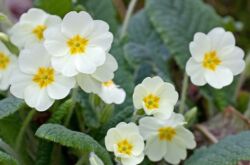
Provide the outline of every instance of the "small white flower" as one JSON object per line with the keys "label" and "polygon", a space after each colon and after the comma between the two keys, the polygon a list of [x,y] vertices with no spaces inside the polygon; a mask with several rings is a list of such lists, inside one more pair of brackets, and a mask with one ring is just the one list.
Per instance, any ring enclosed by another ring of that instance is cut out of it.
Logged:
{"label": "small white flower", "polygon": [[162,118],[166,118],[170,117],[173,111],[175,105],[178,99],[178,94],[175,89],[173,85],[169,83],[163,81],[160,77],[157,76],[152,78],[148,77],[143,80],[143,82],[135,87],[133,97],[133,102],[136,109],[140,109],[143,108],[146,114],[149,115],[153,115],[156,117]]}
{"label": "small white flower", "polygon": [[243,71],[245,67],[245,63],[243,59],[244,55],[243,50],[235,45],[235,38],[231,32],[227,32],[222,28],[213,28],[207,35],[203,33],[196,33],[194,36],[194,41],[191,42],[189,46],[192,57],[188,61],[186,67],[186,71],[189,76],[191,76],[191,80],[193,84],[200,86],[204,85],[207,83],[213,87],[219,89],[232,83],[234,75],[237,75]]}
{"label": "small white flower", "polygon": [[18,23],[13,26],[10,31],[10,37],[12,42],[20,48],[22,48],[38,43],[42,43],[44,40],[44,32],[47,28],[58,25],[61,21],[60,17],[52,15],[50,15],[42,10],[40,9],[33,8],[28,10],[28,12],[23,14],[20,19]]}
{"label": "small white flower", "polygon": [[105,61],[106,55],[110,48],[113,40],[113,35],[109,32],[109,28],[108,24],[103,21],[97,20],[93,20],[91,16],[87,13],[83,11],[79,13],[72,11],[67,14],[63,19],[61,25],[56,27],[50,28],[45,32],[45,46],[46,48],[52,56],[52,64],[55,69],[59,72],[66,76],[74,76],[80,73],[91,74],[95,72],[97,67],[102,65]]}
{"label": "small white flower", "polygon": [[98,67],[97,67],[96,71],[92,74],[85,74],[81,73],[76,76],[77,83],[81,88],[83,90],[88,93],[93,93],[97,94],[101,92],[102,88],[102,82],[105,82],[110,80],[114,78],[114,72],[118,69],[118,65],[117,62],[113,56],[109,54],[105,55],[107,56],[104,64]]}
{"label": "small white flower", "polygon": [[15,57],[1,41],[0,43],[0,90],[7,90],[10,85],[10,78],[13,71],[16,67],[17,63],[17,60],[16,55]]}
{"label": "small white flower", "polygon": [[180,161],[185,159],[187,155],[186,149],[191,149],[195,148],[196,144],[193,134],[183,126],[184,122],[184,118],[182,115],[173,113],[169,119],[165,120],[160,119],[153,117],[145,117],[139,120],[139,128],[141,133],[143,137],[146,141],[145,153],[151,161],[159,161],[164,158],[168,162],[172,164],[178,164]]}
{"label": "small white flower", "polygon": [[104,165],[104,164],[100,158],[93,152],[91,152],[90,155],[89,159],[90,165]]}
{"label": "small white flower", "polygon": [[120,160],[123,165],[134,165],[138,164],[142,162],[144,158],[144,152],[143,154],[144,146],[144,142],[142,137],[139,133],[138,127],[133,123],[128,123],[121,122],[114,128],[109,129],[105,138],[105,145],[108,151],[114,152],[115,156]]}
{"label": "small white flower", "polygon": [[50,62],[51,57],[43,46],[39,44],[34,45],[28,49],[24,49],[20,54],[18,61],[19,63],[19,67],[16,72],[13,76],[11,84],[10,92],[15,96],[19,98],[24,98],[25,102],[31,107],[35,108],[39,111],[45,111],[53,104],[54,100],[61,99],[67,96],[72,88],[74,87],[75,83],[74,78],[65,77],[60,74],[53,69]]}
{"label": "small white flower", "polygon": [[120,104],[124,102],[126,95],[125,91],[114,83],[112,80],[110,80],[102,83],[102,87],[100,93],[97,93],[104,102],[108,104],[114,103],[116,104]]}

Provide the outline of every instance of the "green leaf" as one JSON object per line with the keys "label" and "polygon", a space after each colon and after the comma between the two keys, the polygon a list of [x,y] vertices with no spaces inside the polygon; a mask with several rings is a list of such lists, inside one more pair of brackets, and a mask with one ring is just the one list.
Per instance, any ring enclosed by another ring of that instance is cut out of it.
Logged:
{"label": "green leaf", "polygon": [[92,15],[94,19],[99,19],[105,21],[109,24],[111,30],[114,34],[116,32],[118,27],[118,23],[116,19],[116,12],[114,6],[112,2],[112,0],[78,0],[78,3],[83,5],[86,9]]}
{"label": "green leaf", "polygon": [[40,8],[51,14],[58,15],[58,16],[62,16],[62,17],[73,9],[72,0],[35,0],[34,2],[34,6],[38,8]]}
{"label": "green leaf", "polygon": [[15,97],[11,97],[13,96],[9,97],[8,97],[0,101],[0,119],[2,119],[14,113],[25,106],[25,105],[24,101]]}
{"label": "green leaf", "polygon": [[128,38],[129,42],[125,45],[124,50],[128,61],[134,65],[134,64],[139,65],[139,69],[140,68],[142,67],[140,65],[144,64],[146,62],[151,65],[152,70],[151,74],[157,74],[159,75],[166,80],[170,80],[170,76],[166,61],[170,58],[170,56],[163,42],[157,32],[156,32],[148,19],[144,10],[142,10],[132,17],[128,27]]}
{"label": "green leaf", "polygon": [[[37,155],[36,160],[36,165],[49,165],[51,160],[51,156],[53,148],[53,144],[52,143],[41,139],[39,142]],[[49,123],[56,123],[60,124],[68,113],[68,112],[71,107],[73,103],[74,102],[70,99],[60,105],[58,109],[54,112],[53,113],[48,122]]]}
{"label": "green leaf", "polygon": [[250,160],[250,141],[249,136],[250,138],[250,132],[248,131],[246,132],[240,133],[240,134],[227,137],[219,142],[219,143],[213,145],[207,148],[198,149],[185,163],[185,165],[236,165],[239,161],[244,160]]}
{"label": "green leaf", "polygon": [[205,4],[200,0],[146,0],[146,11],[152,23],[158,32],[161,36],[163,40],[170,52],[174,57],[176,61],[180,68],[184,69],[187,61],[190,56],[189,49],[189,44],[193,39],[193,35],[197,32],[207,32],[214,27],[222,25],[222,20],[215,12],[211,7]]}
{"label": "green leaf", "polygon": [[84,152],[95,152],[102,160],[106,165],[112,165],[112,161],[111,160],[108,152],[97,142],[91,137],[89,135],[82,133],[74,131],[72,131],[60,125],[56,124],[44,124],[37,130],[36,135],[37,136],[43,139],[44,139],[57,143],[61,144],[61,145],[74,148]]}
{"label": "green leaf", "polygon": [[13,158],[13,157],[8,154],[1,151],[0,152],[0,164],[3,165],[18,165],[17,160]]}

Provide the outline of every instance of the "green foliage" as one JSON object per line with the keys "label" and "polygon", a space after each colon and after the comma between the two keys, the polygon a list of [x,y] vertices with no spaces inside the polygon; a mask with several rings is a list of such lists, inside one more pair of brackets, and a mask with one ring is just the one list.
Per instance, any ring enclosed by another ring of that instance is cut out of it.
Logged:
{"label": "green foliage", "polygon": [[38,8],[40,8],[51,14],[62,16],[63,16],[67,13],[71,11],[73,9],[72,0],[34,0],[34,6]]}
{"label": "green foliage", "polygon": [[18,165],[17,160],[8,154],[1,151],[0,152],[0,164],[3,165]]}
{"label": "green foliage", "polygon": [[[128,38],[129,42],[125,45],[124,50],[128,60],[133,66],[137,65],[139,73],[135,77],[139,77],[139,82],[143,79],[148,76],[155,75],[157,74],[166,80],[170,80],[170,75],[167,66],[166,62],[170,57],[168,52],[160,37],[153,27],[148,19],[144,10],[142,10],[132,17],[128,27]],[[144,63],[147,63],[146,67],[145,67]],[[140,76],[144,74],[144,77]]]}
{"label": "green foliage", "polygon": [[206,5],[200,0],[156,0],[146,0],[146,11],[152,23],[156,30],[161,36],[163,40],[170,52],[174,57],[176,61],[180,68],[184,68],[189,57],[190,57],[188,45],[193,39],[193,35],[197,32],[207,32],[214,27],[223,25],[221,19],[210,6]]}
{"label": "green foliage", "polygon": [[56,124],[44,124],[37,130],[36,135],[37,136],[43,139],[45,139],[53,142],[58,143],[64,146],[71,147],[79,150],[83,152],[95,152],[103,161],[105,165],[112,165],[112,162],[108,153],[102,146],[91,137],[89,135],[82,133],[74,131],[72,131],[60,125]]}
{"label": "green foliage", "polygon": [[11,97],[13,96],[9,97],[8,97],[0,101],[0,119],[2,119],[14,113],[25,106],[25,105],[24,101],[15,97]]}
{"label": "green foliage", "polygon": [[[41,139],[39,142],[37,155],[36,158],[36,165],[49,165],[51,160],[51,155],[53,147],[53,145],[52,143]],[[51,117],[48,122],[49,123],[56,123],[61,124],[63,120],[68,113],[68,112],[71,107],[73,103],[74,102],[70,99],[60,105],[58,109],[54,112],[53,113]]]}
{"label": "green foliage", "polygon": [[106,21],[109,25],[112,32],[114,33],[116,32],[118,27],[118,23],[116,17],[116,12],[113,5],[112,0],[78,0],[78,4],[82,4],[86,9],[93,17],[94,19],[98,19]]}
{"label": "green foliage", "polygon": [[248,131],[244,132],[237,135],[227,137],[219,142],[219,143],[212,145],[211,147],[199,149],[185,162],[185,165],[235,165],[241,160],[250,160],[250,141],[249,136],[250,138],[250,132]]}

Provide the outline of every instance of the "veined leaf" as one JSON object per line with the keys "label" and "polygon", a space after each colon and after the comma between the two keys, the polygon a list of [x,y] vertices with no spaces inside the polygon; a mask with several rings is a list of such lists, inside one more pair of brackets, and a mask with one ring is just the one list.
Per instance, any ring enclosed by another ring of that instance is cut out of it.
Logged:
{"label": "veined leaf", "polygon": [[34,2],[34,6],[38,8],[40,8],[51,14],[62,16],[63,16],[67,13],[71,11],[73,8],[72,0],[35,0]]}
{"label": "veined leaf", "polygon": [[37,130],[36,135],[37,136],[43,139],[45,139],[53,142],[58,143],[64,146],[70,147],[86,152],[95,152],[102,160],[106,165],[112,165],[112,161],[111,160],[108,152],[97,142],[91,137],[89,135],[82,133],[74,131],[72,131],[68,129],[63,126],[56,124],[44,124]]}
{"label": "veined leaf", "polygon": [[250,159],[250,141],[249,136],[250,138],[250,132],[248,131],[246,132],[240,133],[240,134],[227,137],[219,142],[219,143],[213,145],[207,148],[202,148],[197,150],[185,163],[185,165],[236,165],[239,161],[244,160],[249,161]]}
{"label": "veined leaf", "polygon": [[3,165],[18,165],[17,160],[13,158],[13,157],[8,154],[1,151],[0,152],[0,164]]}
{"label": "veined leaf", "polygon": [[[141,68],[141,64],[145,62],[147,62],[154,73],[150,73],[153,74],[157,74],[159,75],[166,80],[170,80],[170,75],[167,66],[167,60],[168,60],[170,56],[164,44],[159,35],[155,30],[148,19],[146,14],[144,10],[142,10],[132,17],[128,27],[128,36],[129,42],[125,45],[124,50],[126,56],[128,61],[134,65],[135,64]],[[150,76],[152,75],[148,75],[146,76]]]}
{"label": "veined leaf", "polygon": [[25,106],[25,105],[24,101],[15,97],[11,97],[13,96],[9,97],[8,97],[0,101],[0,119],[2,119],[14,113]]}
{"label": "veined leaf", "polygon": [[152,23],[158,32],[161,36],[163,40],[170,52],[174,57],[176,61],[180,68],[184,69],[187,61],[190,56],[189,49],[189,44],[193,39],[193,35],[197,32],[207,32],[214,27],[222,25],[222,20],[215,12],[211,7],[205,4],[200,0],[146,0],[146,10],[149,17]]}

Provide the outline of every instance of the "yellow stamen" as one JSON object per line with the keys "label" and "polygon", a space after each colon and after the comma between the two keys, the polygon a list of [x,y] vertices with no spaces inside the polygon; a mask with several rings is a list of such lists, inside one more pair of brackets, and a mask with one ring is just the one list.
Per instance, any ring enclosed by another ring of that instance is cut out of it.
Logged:
{"label": "yellow stamen", "polygon": [[221,60],[219,59],[216,51],[209,51],[211,52],[207,52],[204,57],[203,62],[203,67],[210,70],[215,71],[218,65],[221,64]]}
{"label": "yellow stamen", "polygon": [[102,84],[103,86],[108,87],[114,84],[115,83],[111,80],[110,80],[106,82],[103,82]]}
{"label": "yellow stamen", "polygon": [[43,40],[44,39],[44,35],[43,34],[47,27],[44,25],[38,25],[32,30],[34,31],[32,31],[35,36],[36,36],[39,41]]}
{"label": "yellow stamen", "polygon": [[159,139],[163,141],[165,140],[166,141],[170,141],[168,142],[173,141],[171,140],[175,137],[176,133],[175,129],[171,127],[163,127],[158,130],[158,135]]}
{"label": "yellow stamen", "polygon": [[123,140],[117,143],[118,148],[118,152],[123,154],[130,155],[131,155],[133,147],[133,145],[126,139]]}
{"label": "yellow stamen", "polygon": [[67,41],[67,44],[70,50],[70,54],[73,55],[81,53],[84,53],[88,44],[88,40],[86,38],[79,36],[81,35],[77,35],[73,37]]}
{"label": "yellow stamen", "polygon": [[5,70],[8,66],[10,62],[10,61],[9,57],[2,52],[0,52],[0,70]]}
{"label": "yellow stamen", "polygon": [[38,84],[40,88],[44,88],[46,87],[54,82],[55,76],[54,69],[50,67],[40,67],[37,72],[33,77],[33,81]]}
{"label": "yellow stamen", "polygon": [[146,98],[145,96],[143,100],[147,109],[150,110],[158,109],[159,107],[160,96],[159,98],[158,96],[151,94],[147,95]]}

